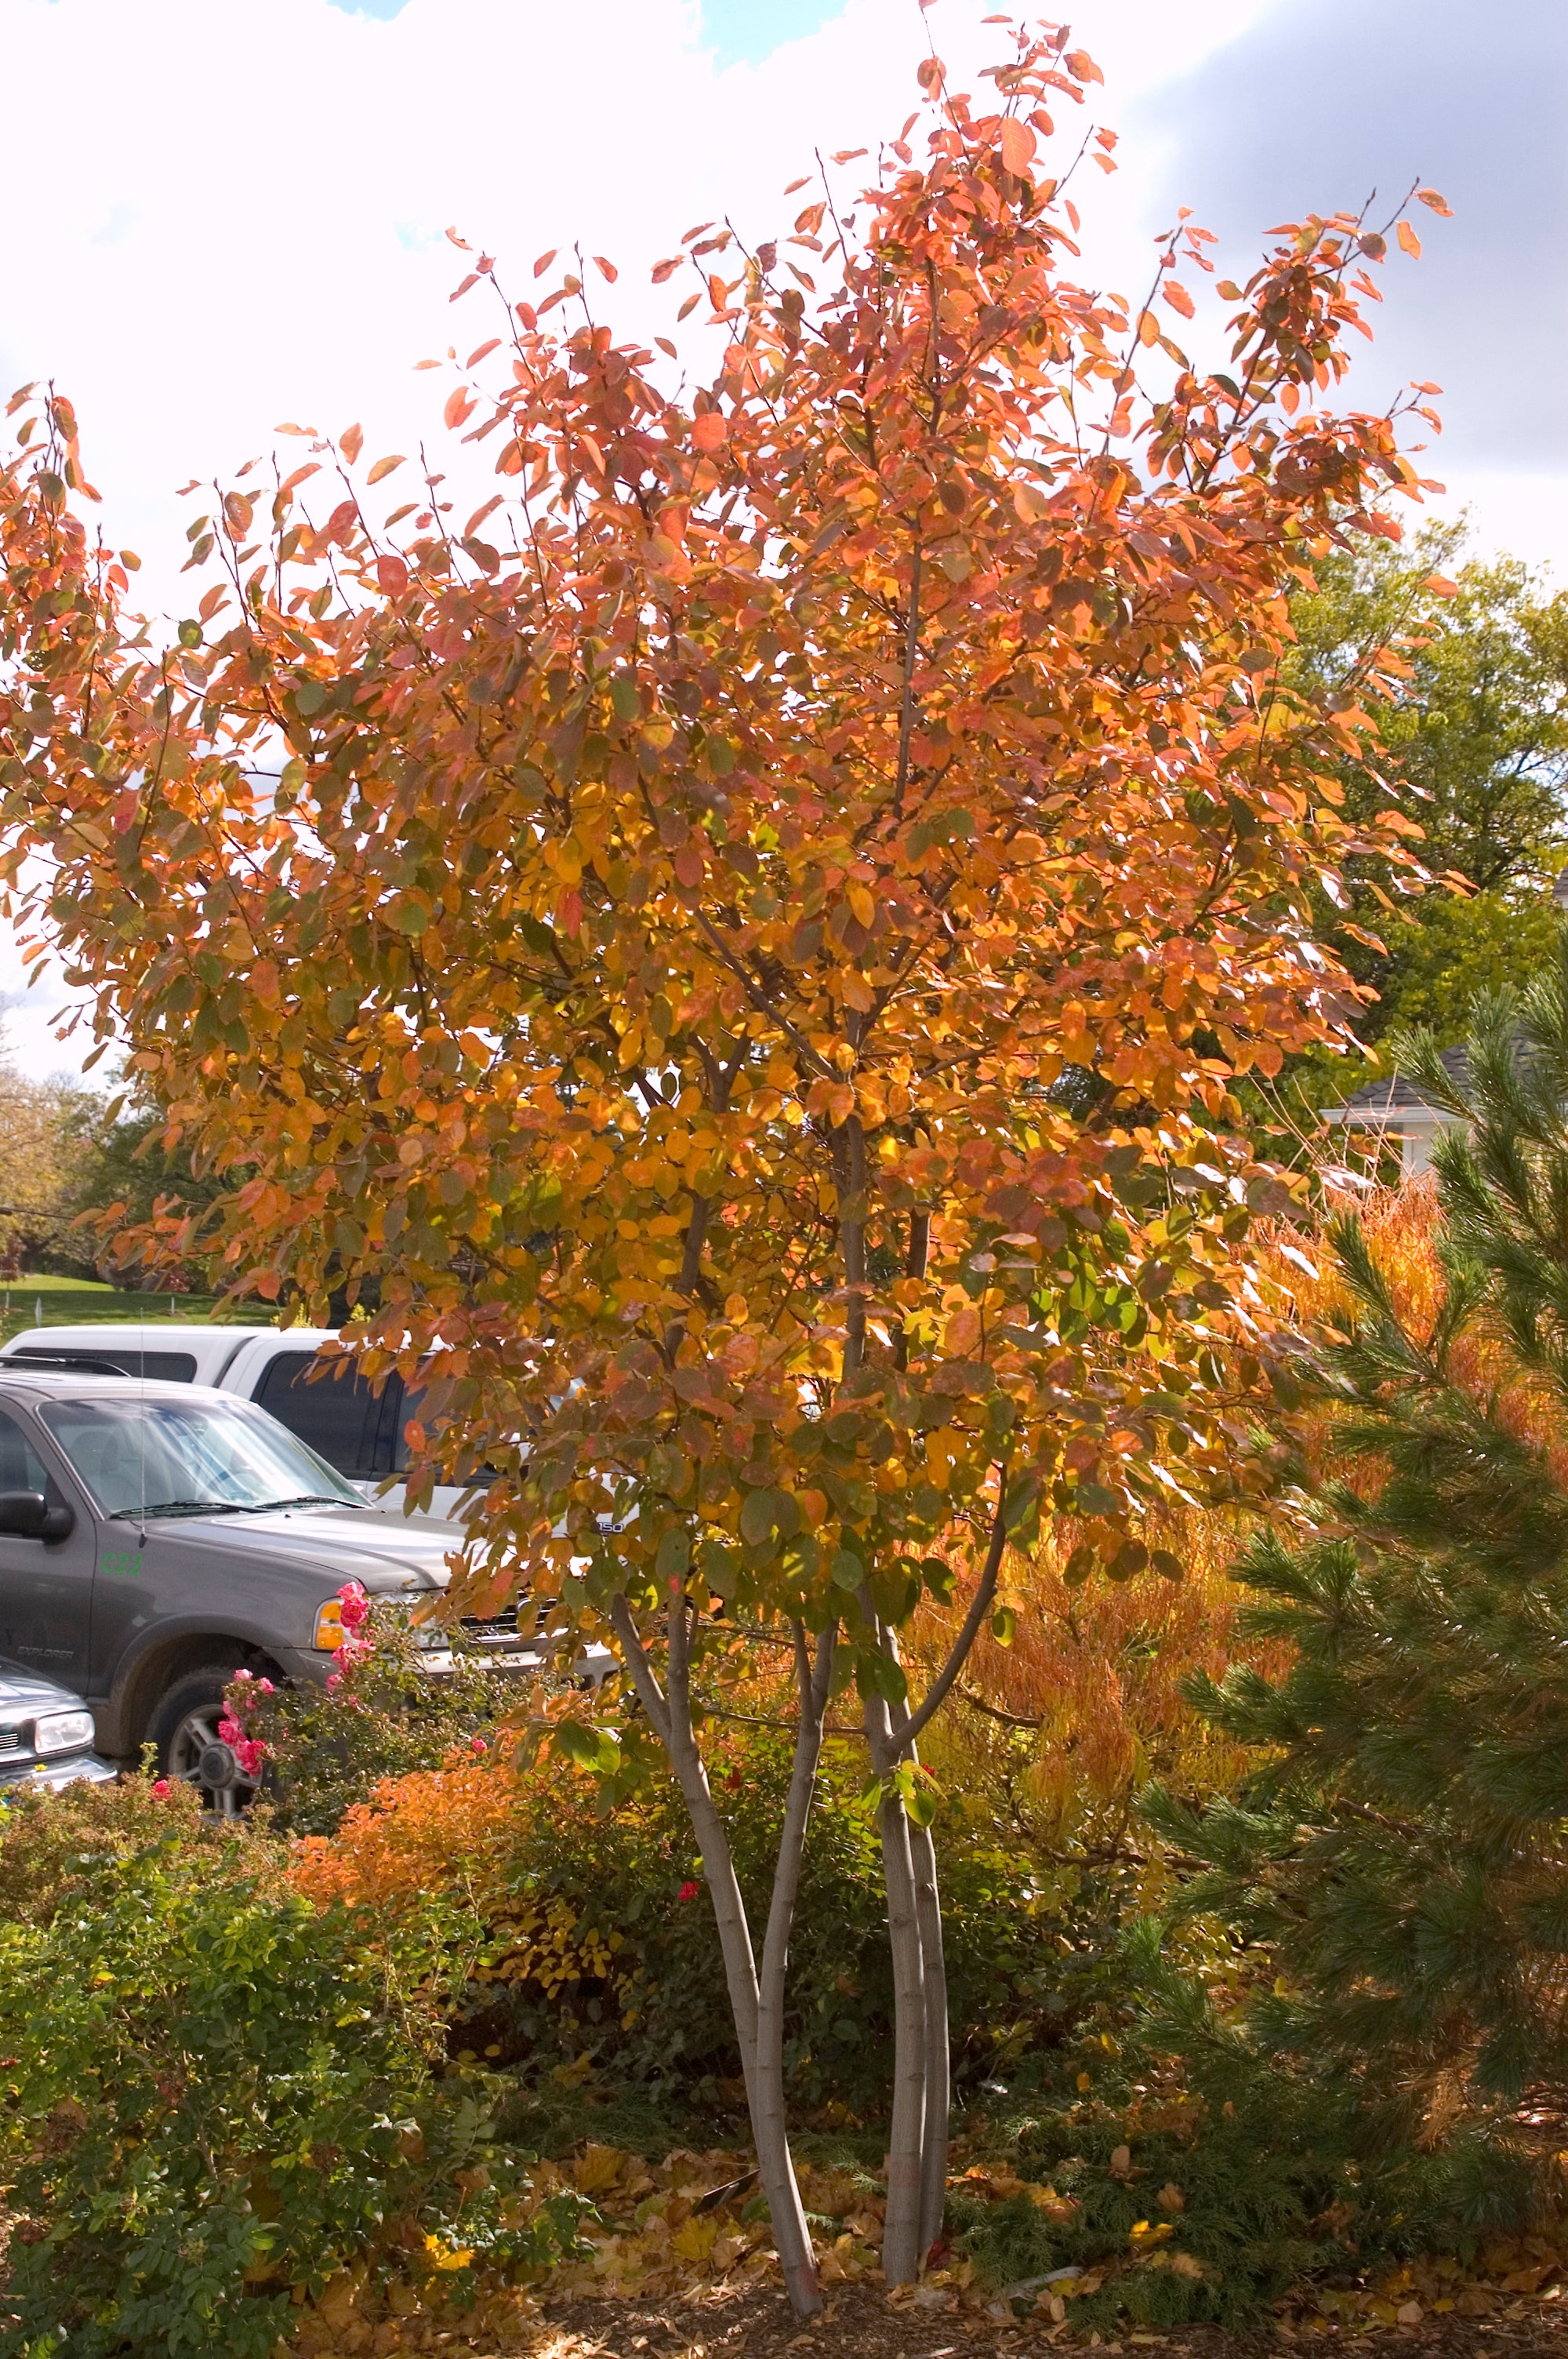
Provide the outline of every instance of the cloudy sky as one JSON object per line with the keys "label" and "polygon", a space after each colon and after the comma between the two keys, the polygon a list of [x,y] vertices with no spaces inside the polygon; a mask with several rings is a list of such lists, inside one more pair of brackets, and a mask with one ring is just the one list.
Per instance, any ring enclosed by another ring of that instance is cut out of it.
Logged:
{"label": "cloudy sky", "polygon": [[[174,489],[268,449],[283,419],[335,430],[362,419],[369,450],[404,449],[435,423],[440,381],[412,364],[492,333],[471,296],[460,315],[446,300],[460,267],[447,226],[488,247],[520,292],[540,251],[576,241],[621,263],[620,319],[643,332],[657,325],[646,267],[696,222],[726,212],[755,238],[788,223],[780,191],[821,149],[873,144],[909,114],[926,34],[965,82],[1002,40],[982,1],[761,0],[0,0],[0,45],[13,97],[0,155],[0,381],[51,377],[75,398],[110,537],[140,550],[154,606],[181,611],[177,574],[188,515]],[[1477,540],[1549,564],[1568,535],[1568,12],[1559,0],[1500,0],[1480,12],[1455,0],[1086,0],[1072,26],[1107,73],[1094,113],[1120,132],[1123,171],[1097,192],[1087,258],[1103,284],[1138,284],[1148,268],[1148,242],[1184,202],[1220,235],[1222,257],[1240,276],[1271,223],[1433,183],[1455,207],[1452,222],[1423,215],[1424,259],[1390,266],[1376,353],[1357,370],[1357,397],[1379,405],[1411,375],[1443,384],[1447,432],[1426,465],[1471,512]],[[70,1063],[46,1019],[59,997],[46,980],[7,1019],[17,1059],[37,1072]],[[0,987],[19,980],[0,943]]]}

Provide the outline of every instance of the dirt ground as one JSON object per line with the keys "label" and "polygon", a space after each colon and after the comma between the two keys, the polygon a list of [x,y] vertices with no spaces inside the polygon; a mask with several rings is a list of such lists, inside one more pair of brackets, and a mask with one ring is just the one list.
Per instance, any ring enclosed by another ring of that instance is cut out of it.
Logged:
{"label": "dirt ground", "polygon": [[783,2294],[768,2287],[705,2289],[691,2296],[545,2303],[531,2359],[1036,2359],[1094,2349],[1126,2359],[1154,2348],[1199,2359],[1282,2359],[1287,2353],[1336,2349],[1385,2359],[1568,2359],[1568,2299],[1521,2299],[1483,2319],[1427,2315],[1417,2324],[1373,2327],[1282,2322],[1244,2334],[1192,2327],[1084,2342],[1067,2329],[928,2308],[914,2300],[893,2301],[869,2286],[835,2288],[824,2318],[806,2329],[792,2316]]}

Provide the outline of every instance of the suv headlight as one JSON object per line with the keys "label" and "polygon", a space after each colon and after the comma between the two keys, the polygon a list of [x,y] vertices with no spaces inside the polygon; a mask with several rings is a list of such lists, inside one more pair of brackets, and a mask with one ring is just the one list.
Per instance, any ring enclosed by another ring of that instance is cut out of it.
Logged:
{"label": "suv headlight", "polygon": [[95,1733],[93,1716],[89,1711],[69,1711],[41,1716],[34,1723],[34,1747],[40,1754],[54,1754],[92,1748]]}
{"label": "suv headlight", "polygon": [[335,1595],[322,1603],[316,1614],[312,1647],[320,1651],[338,1651],[343,1647],[345,1635],[341,1615],[341,1600]]}

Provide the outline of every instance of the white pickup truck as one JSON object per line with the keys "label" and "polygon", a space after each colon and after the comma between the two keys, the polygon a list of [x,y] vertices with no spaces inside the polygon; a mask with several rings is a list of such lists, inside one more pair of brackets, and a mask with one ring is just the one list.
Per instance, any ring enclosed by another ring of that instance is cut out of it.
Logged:
{"label": "white pickup truck", "polygon": [[[0,1349],[0,1361],[31,1363],[34,1366],[85,1375],[94,1370],[211,1387],[257,1403],[367,1495],[393,1507],[402,1503],[403,1485],[387,1483],[406,1466],[406,1426],[418,1414],[421,1393],[393,1373],[377,1390],[355,1369],[313,1375],[321,1346],[339,1341],[337,1331],[150,1321],[143,1322],[84,1324],[25,1330]],[[470,1490],[440,1485],[426,1512],[452,1521]]]}

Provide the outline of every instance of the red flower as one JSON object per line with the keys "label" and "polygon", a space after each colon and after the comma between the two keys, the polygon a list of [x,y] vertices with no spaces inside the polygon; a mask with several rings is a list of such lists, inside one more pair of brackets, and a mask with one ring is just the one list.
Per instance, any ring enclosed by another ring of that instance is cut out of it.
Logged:
{"label": "red flower", "polygon": [[173,1791],[171,1782],[166,1778],[159,1778],[153,1783],[150,1789],[153,1798],[161,1799],[166,1798]]}
{"label": "red flower", "polygon": [[350,1581],[341,1586],[338,1593],[341,1604],[341,1623],[345,1631],[356,1631],[369,1616],[370,1605],[368,1594],[357,1581]]}
{"label": "red flower", "polygon": [[470,1752],[477,1756],[485,1753],[487,1749],[486,1740],[475,1734],[470,1741]]}
{"label": "red flower", "polygon": [[682,1884],[678,1895],[678,1899],[682,1902],[687,1902],[698,1897],[701,1887],[698,1882],[688,1880]]}
{"label": "red flower", "polygon": [[222,1741],[232,1746],[240,1743],[245,1734],[240,1724],[226,1712],[218,1724],[218,1734]]}

